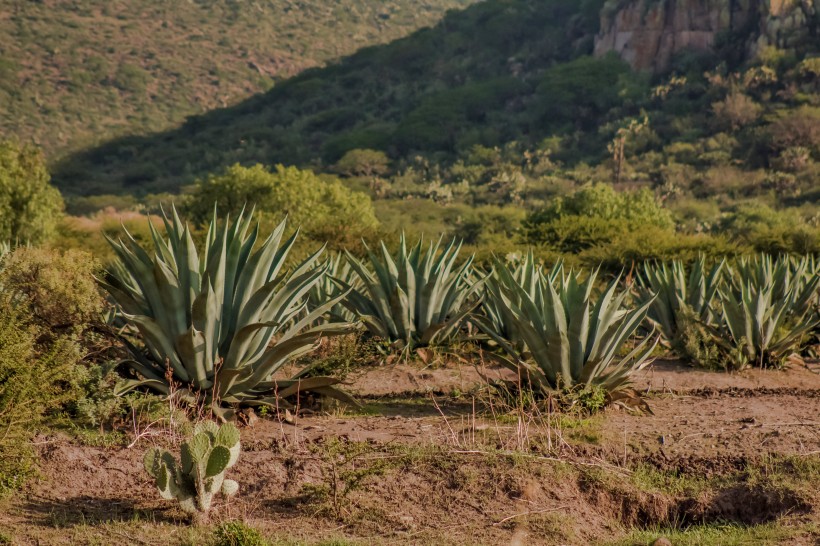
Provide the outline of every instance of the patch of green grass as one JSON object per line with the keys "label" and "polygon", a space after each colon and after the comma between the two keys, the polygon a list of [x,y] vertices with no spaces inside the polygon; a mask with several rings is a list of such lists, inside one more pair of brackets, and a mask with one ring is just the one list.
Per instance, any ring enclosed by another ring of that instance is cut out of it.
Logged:
{"label": "patch of green grass", "polygon": [[676,546],[741,546],[779,544],[800,534],[801,529],[789,528],[776,523],[751,526],[745,526],[734,524],[719,524],[694,526],[684,529],[673,529],[659,528],[635,531],[620,540],[601,543],[607,546],[624,546],[647,545],[651,544],[660,537],[666,537]]}
{"label": "patch of green grass", "polygon": [[238,521],[232,521],[223,523],[217,527],[210,546],[270,546],[270,542],[256,529]]}
{"label": "patch of green grass", "polygon": [[692,475],[675,471],[663,471],[646,464],[640,464],[634,470],[630,477],[633,484],[640,489],[645,491],[666,493],[675,496],[696,496],[701,492],[715,485],[715,480],[709,480],[698,475]]}
{"label": "patch of green grass", "polygon": [[125,432],[120,430],[102,431],[96,428],[87,428],[73,427],[67,431],[71,437],[84,446],[109,448],[114,447],[123,447],[129,444],[128,438]]}
{"label": "patch of green grass", "polygon": [[748,465],[745,471],[745,481],[751,485],[771,485],[799,489],[808,487],[816,490],[816,484],[820,482],[820,456],[814,455],[805,456],[797,455],[783,456],[771,455],[766,457],[759,463]]}

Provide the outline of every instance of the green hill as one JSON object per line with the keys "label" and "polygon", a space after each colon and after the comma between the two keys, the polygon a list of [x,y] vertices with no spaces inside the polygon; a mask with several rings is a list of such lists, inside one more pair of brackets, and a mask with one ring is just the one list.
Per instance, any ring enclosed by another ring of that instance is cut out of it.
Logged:
{"label": "green hill", "polygon": [[176,126],[187,117],[236,103],[310,67],[319,66],[369,45],[388,42],[439,20],[447,9],[464,7],[475,0],[334,0],[205,0],[170,2],[166,0],[4,0],[0,14],[0,135],[38,142],[52,159],[119,136],[151,133]]}
{"label": "green hill", "polygon": [[[654,74],[634,71],[614,54],[592,56],[601,13],[614,8],[602,0],[487,0],[446,15],[438,24],[387,44],[366,48],[325,67],[310,69],[236,105],[193,116],[177,129],[144,136],[128,136],[71,156],[55,165],[55,182],[69,193],[137,193],[174,191],[200,177],[234,163],[297,164],[323,170],[351,149],[367,148],[385,151],[401,171],[421,154],[442,173],[440,183],[463,182],[464,176],[441,171],[461,160],[468,160],[474,146],[525,148],[532,154],[546,153],[555,164],[572,169],[585,164],[610,170],[613,143],[624,133],[624,179],[669,188],[680,186],[702,197],[712,195],[726,177],[728,187],[753,187],[747,194],[785,186],[805,200],[816,184],[816,161],[820,156],[820,110],[818,45],[812,25],[797,52],[768,47],[750,59],[747,45],[755,41],[753,24],[720,36],[712,52],[681,50],[672,57],[665,72]],[[630,125],[640,133],[630,137]]]}
{"label": "green hill", "polygon": [[240,104],[193,117],[178,129],[146,137],[124,138],[71,158],[57,165],[55,179],[63,189],[88,192],[173,190],[197,177],[234,162],[299,163],[336,161],[348,148],[382,148],[397,156],[418,149],[450,152],[473,143],[496,144],[532,131],[542,132],[543,119],[532,113],[541,107],[533,95],[547,68],[592,51],[602,0],[548,0],[489,0],[448,15],[433,28],[420,31],[386,45],[370,47],[329,66],[306,71]]}

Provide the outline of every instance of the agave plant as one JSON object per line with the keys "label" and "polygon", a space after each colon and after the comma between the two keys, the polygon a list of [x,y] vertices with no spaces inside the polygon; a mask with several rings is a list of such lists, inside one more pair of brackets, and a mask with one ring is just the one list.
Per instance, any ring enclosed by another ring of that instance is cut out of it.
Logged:
{"label": "agave plant", "polygon": [[402,346],[407,350],[417,347],[436,344],[452,338],[466,315],[477,305],[478,299],[473,297],[482,283],[471,281],[472,255],[459,267],[454,266],[462,244],[453,241],[440,252],[441,239],[436,243],[431,243],[425,252],[422,239],[408,252],[405,238],[402,234],[397,256],[393,258],[382,241],[380,258],[368,249],[369,260],[372,270],[348,252],[346,258],[362,284],[358,287],[340,279],[339,284],[349,292],[344,304],[359,317],[373,335]]}
{"label": "agave plant", "polygon": [[124,383],[118,391],[125,392],[137,387],[146,387],[168,395],[174,382],[182,399],[205,401],[223,418],[229,418],[233,413],[226,405],[284,404],[284,398],[306,390],[351,401],[346,394],[331,387],[338,381],[327,377],[302,378],[302,372],[289,380],[273,377],[285,364],[312,351],[321,337],[349,333],[354,326],[344,323],[315,324],[318,319],[342,299],[342,295],[324,302],[305,314],[307,295],[323,278],[327,266],[316,267],[321,249],[289,273],[284,270],[285,260],[296,239],[296,232],[284,242],[285,222],[281,223],[266,240],[258,244],[259,226],[251,228],[252,215],[241,214],[232,222],[228,218],[222,227],[218,227],[216,213],[210,224],[203,249],[199,252],[189,229],[173,209],[172,219],[164,215],[167,239],[152,227],[153,250],[148,252],[125,230],[123,239],[109,240],[119,258],[119,265],[112,268],[104,285],[120,309],[124,320],[138,331],[145,345],[144,352],[125,340],[133,358],[125,362],[142,378]]}
{"label": "agave plant", "polygon": [[487,279],[486,297],[497,308],[507,308],[503,320],[513,322],[504,329],[520,336],[524,347],[504,336],[487,317],[476,315],[472,317],[476,326],[497,342],[508,356],[499,356],[500,361],[538,388],[571,388],[576,385],[598,386],[611,393],[628,384],[630,374],[648,364],[648,357],[657,342],[651,343],[647,336],[625,356],[618,356],[620,351],[645,318],[651,300],[632,310],[624,308],[627,292],[617,293],[618,279],[612,281],[594,302],[593,291],[597,272],[593,272],[585,281],[581,281],[578,274],[562,272],[552,281],[540,271],[534,273],[536,280],[532,286],[524,286],[506,264],[497,261],[494,274]]}
{"label": "agave plant", "polygon": [[[330,300],[336,299],[344,295],[346,289],[342,289],[342,284],[353,287],[360,287],[361,283],[344,255],[340,253],[335,253],[324,262],[328,273],[322,277],[321,281],[312,288],[309,294],[309,308],[314,309],[323,305]],[[330,319],[337,322],[352,322],[356,320],[356,315],[341,303],[337,303],[328,311]]]}
{"label": "agave plant", "polygon": [[729,367],[740,368],[753,364],[761,367],[780,366],[787,356],[798,349],[803,339],[818,323],[818,318],[811,308],[811,302],[817,299],[820,276],[805,274],[809,266],[807,261],[798,262],[795,270],[790,259],[782,259],[774,261],[768,255],[753,259],[740,260],[736,270],[731,272],[730,281],[725,289],[719,291],[722,307],[717,326],[710,329],[714,340],[723,351]]}
{"label": "agave plant", "polygon": [[803,290],[817,278],[819,272],[816,260],[812,257],[806,256],[800,257],[782,256],[776,259],[766,253],[750,257],[743,257],[738,260],[733,269],[731,280],[735,289],[739,287],[740,283],[748,281],[757,286],[771,285],[774,300],[787,301],[793,313],[801,314],[815,304],[820,296],[819,291]]}
{"label": "agave plant", "polygon": [[[508,270],[517,284],[526,292],[531,299],[535,297],[536,292],[541,286],[541,282],[545,275],[548,282],[553,283],[558,276],[563,273],[563,266],[561,262],[554,265],[549,272],[545,273],[542,266],[538,263],[531,250],[520,260],[512,260]],[[509,307],[495,297],[483,297],[481,309],[492,325],[493,330],[522,351],[525,345],[521,333],[517,331],[514,318]],[[493,271],[491,275],[497,276],[499,272]]]}
{"label": "agave plant", "polygon": [[688,277],[685,265],[680,261],[665,263],[644,264],[643,270],[638,272],[636,288],[638,299],[641,303],[652,301],[648,311],[648,318],[660,331],[667,343],[673,343],[678,337],[683,327],[681,323],[682,315],[690,313],[706,324],[712,322],[715,296],[722,281],[722,274],[725,264],[725,259],[709,268],[702,256],[692,264]]}

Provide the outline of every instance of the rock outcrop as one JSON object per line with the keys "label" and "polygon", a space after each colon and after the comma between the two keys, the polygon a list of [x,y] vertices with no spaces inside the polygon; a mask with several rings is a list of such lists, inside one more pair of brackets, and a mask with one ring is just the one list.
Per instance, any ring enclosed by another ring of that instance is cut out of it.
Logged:
{"label": "rock outcrop", "polygon": [[614,50],[635,69],[659,72],[667,70],[674,55],[685,50],[707,51],[713,48],[720,34],[732,33],[745,42],[741,45],[750,57],[767,45],[773,45],[785,49],[799,48],[807,44],[817,49],[819,37],[818,26],[820,19],[820,0],[609,0],[602,11],[600,32],[596,38],[595,53],[598,57]]}

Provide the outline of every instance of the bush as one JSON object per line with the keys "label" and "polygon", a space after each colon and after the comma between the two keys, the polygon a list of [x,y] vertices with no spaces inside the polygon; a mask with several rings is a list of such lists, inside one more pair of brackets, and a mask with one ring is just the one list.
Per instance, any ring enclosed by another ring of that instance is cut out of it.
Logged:
{"label": "bush", "polygon": [[87,252],[76,250],[61,252],[44,248],[20,247],[5,257],[0,275],[0,286],[25,308],[27,313],[38,326],[50,331],[81,333],[90,323],[99,321],[104,302],[93,276],[101,270],[101,265]]}
{"label": "bush", "polygon": [[787,111],[778,119],[769,126],[769,136],[771,144],[776,150],[783,150],[798,146],[807,148],[816,157],[820,158],[820,107],[803,106],[797,109]]}
{"label": "bush", "polygon": [[663,228],[670,228],[674,226],[670,212],[658,203],[651,191],[645,190],[617,192],[610,184],[597,183],[584,186],[568,197],[560,197],[554,200],[546,207],[532,214],[528,220],[528,224],[532,225],[569,216],[578,216],[606,220],[622,220],[639,225],[647,225]]}
{"label": "bush", "polygon": [[69,338],[61,338],[46,346],[38,345],[38,329],[26,321],[25,312],[4,294],[0,298],[0,495],[18,487],[34,472],[35,454],[29,441],[34,431],[48,412],[55,410],[72,397],[71,376],[80,356],[78,347]]}
{"label": "bush", "polygon": [[347,152],[344,155],[335,165],[335,170],[340,173],[349,176],[365,176],[367,177],[385,175],[389,169],[389,159],[384,152],[370,149],[355,149]]}
{"label": "bush", "polygon": [[30,365],[34,352],[34,331],[22,324],[18,313],[7,302],[0,310],[0,495],[18,487],[33,471],[33,451],[28,442],[30,433],[23,424],[35,422],[42,416],[43,408],[38,395],[40,370]]}
{"label": "bush", "polygon": [[758,119],[762,111],[762,107],[749,97],[737,91],[732,91],[724,100],[717,102],[712,105],[712,109],[716,117],[718,123],[721,127],[735,131],[743,127],[752,123]]}
{"label": "bush", "polygon": [[331,243],[341,244],[358,238],[376,228],[378,224],[371,200],[366,194],[352,191],[335,177],[319,177],[311,171],[277,165],[273,171],[262,165],[247,167],[234,165],[220,175],[214,175],[197,183],[193,192],[189,197],[185,207],[197,223],[204,223],[212,217],[215,204],[221,214],[229,213],[234,216],[245,206],[255,206],[262,223],[273,224],[287,214],[290,225],[300,226],[313,238],[329,237]]}
{"label": "bush", "polygon": [[[113,392],[117,377],[114,364],[104,360],[116,358],[110,342],[99,328],[105,303],[94,278],[101,266],[90,254],[77,250],[61,252],[45,248],[20,247],[5,257],[0,275],[0,285],[3,295],[17,307],[29,326],[29,330],[35,341],[35,351],[45,353],[67,351],[71,353],[70,363],[60,381],[62,392],[58,409],[71,415],[74,424],[101,426],[108,424],[123,411],[125,400],[115,397]],[[94,354],[96,359],[88,359],[88,354]]]}
{"label": "bush", "polygon": [[808,254],[820,252],[820,229],[807,223],[795,209],[776,210],[764,204],[754,202],[739,205],[722,219],[719,229],[737,241],[748,245],[758,251],[776,254],[781,253]]}
{"label": "bush", "polygon": [[42,153],[34,147],[24,146],[8,141],[0,141],[0,240],[36,243],[48,239],[55,233],[56,226],[63,209],[63,201],[58,190],[50,185],[50,177]]}
{"label": "bush", "polygon": [[577,253],[596,247],[628,239],[634,239],[634,234],[650,235],[649,241],[672,230],[673,224],[670,212],[658,203],[650,191],[645,189],[633,192],[617,192],[609,184],[597,184],[584,187],[568,197],[554,199],[550,205],[531,214],[525,222],[525,237],[530,244],[542,244],[560,252]]}

